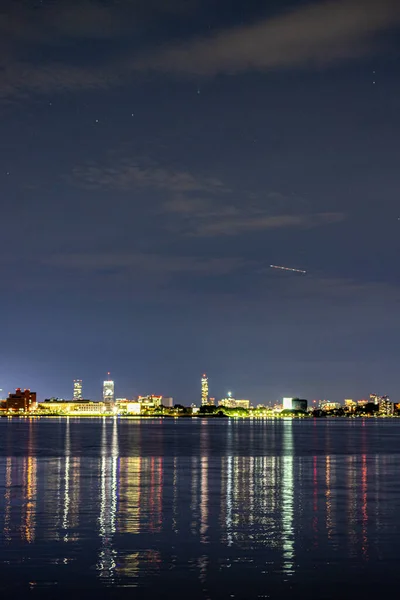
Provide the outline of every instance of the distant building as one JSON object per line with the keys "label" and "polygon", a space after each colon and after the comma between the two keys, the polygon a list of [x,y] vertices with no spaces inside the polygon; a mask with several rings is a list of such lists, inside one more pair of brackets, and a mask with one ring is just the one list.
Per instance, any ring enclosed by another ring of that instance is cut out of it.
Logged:
{"label": "distant building", "polygon": [[132,414],[139,415],[141,412],[141,403],[131,401],[133,402],[128,402],[126,406],[126,411],[128,414]]}
{"label": "distant building", "polygon": [[148,408],[152,409],[161,407],[163,403],[163,396],[147,395],[149,396],[138,396],[138,402],[141,404],[142,408]]}
{"label": "distant building", "polygon": [[114,381],[110,379],[110,373],[108,373],[109,378],[103,382],[103,401],[108,403],[113,402],[115,401],[114,386]]}
{"label": "distant building", "polygon": [[351,413],[355,412],[356,408],[357,408],[357,404],[354,400],[350,399],[345,399],[344,402],[345,407],[347,411]]}
{"label": "distant building", "polygon": [[40,410],[51,412],[58,412],[63,414],[78,413],[100,414],[107,412],[107,405],[103,402],[95,402],[88,400],[81,400],[77,402],[72,401],[47,400],[38,404],[39,411]]}
{"label": "distant building", "polygon": [[201,404],[204,405],[208,405],[210,404],[209,399],[209,388],[207,375],[204,373],[201,380]]}
{"label": "distant building", "polygon": [[164,406],[166,408],[173,408],[174,406],[174,401],[173,397],[162,397],[162,406]]}
{"label": "distant building", "polygon": [[379,408],[378,410],[380,415],[391,416],[394,414],[394,405],[390,400],[388,396],[380,396],[379,398],[379,402],[378,404]]}
{"label": "distant building", "polygon": [[320,406],[321,409],[328,412],[332,410],[340,409],[341,408],[341,404],[337,402],[323,401]]}
{"label": "distant building", "polygon": [[82,398],[82,380],[74,380],[73,385],[73,399],[74,401],[81,400]]}
{"label": "distant building", "polygon": [[13,395],[11,392],[6,400],[6,408],[8,411],[21,412],[29,412],[35,410],[37,406],[37,398],[36,392],[32,392],[28,389],[22,390],[18,387]]}
{"label": "distant building", "polygon": [[230,397],[226,397],[228,398],[221,399],[218,403],[219,406],[222,406],[228,408],[240,408],[249,409],[250,407],[250,401],[248,400],[240,400]]}
{"label": "distant building", "polygon": [[141,410],[141,403],[136,400],[131,400],[124,398],[117,398],[115,403],[117,412],[119,414],[140,414]]}
{"label": "distant building", "polygon": [[345,399],[344,402],[345,406],[349,408],[353,408],[357,406],[357,404],[354,400],[350,399]]}
{"label": "distant building", "polygon": [[304,399],[296,398],[289,398],[285,397],[287,398],[283,398],[283,410],[298,410],[306,412],[307,410],[308,401]]}

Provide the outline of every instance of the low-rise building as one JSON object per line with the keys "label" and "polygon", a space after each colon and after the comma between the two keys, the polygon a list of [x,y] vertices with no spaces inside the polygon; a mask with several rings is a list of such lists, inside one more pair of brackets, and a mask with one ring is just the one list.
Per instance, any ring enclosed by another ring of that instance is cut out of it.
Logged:
{"label": "low-rise building", "polygon": [[242,399],[240,400],[231,397],[225,398],[224,398],[219,401],[217,405],[227,408],[233,408],[231,409],[240,408],[249,409],[250,407],[250,402],[251,401]]}
{"label": "low-rise building", "polygon": [[163,396],[147,395],[149,396],[138,396],[138,402],[142,404],[142,409],[152,409],[161,407],[163,403]]}
{"label": "low-rise building", "polygon": [[307,410],[308,401],[304,399],[296,398],[283,398],[283,409],[286,410],[298,410],[306,412]]}
{"label": "low-rise building", "polygon": [[17,388],[15,393],[10,393],[6,401],[6,410],[14,412],[30,412],[36,409],[37,405],[37,398],[36,392],[32,392],[28,389],[21,390],[21,388]]}
{"label": "low-rise building", "polygon": [[38,410],[54,413],[67,414],[79,413],[92,414],[101,414],[107,412],[107,408],[105,402],[98,402],[87,400],[82,400],[78,402],[70,401],[55,401],[51,400],[49,401],[45,401],[38,404]]}
{"label": "low-rise building", "polygon": [[325,411],[330,412],[328,411],[336,410],[341,408],[341,404],[339,402],[335,402],[325,401],[321,403],[320,408]]}

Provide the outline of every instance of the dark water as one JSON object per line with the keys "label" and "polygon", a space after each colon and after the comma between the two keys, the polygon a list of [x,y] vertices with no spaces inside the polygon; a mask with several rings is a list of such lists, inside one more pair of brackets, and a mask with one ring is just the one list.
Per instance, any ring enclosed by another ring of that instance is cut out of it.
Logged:
{"label": "dark water", "polygon": [[118,594],[136,598],[304,598],[375,598],[397,595],[400,581],[400,420],[231,421],[225,420],[159,420],[69,419],[16,420],[0,419],[0,598],[7,597],[114,597]]}

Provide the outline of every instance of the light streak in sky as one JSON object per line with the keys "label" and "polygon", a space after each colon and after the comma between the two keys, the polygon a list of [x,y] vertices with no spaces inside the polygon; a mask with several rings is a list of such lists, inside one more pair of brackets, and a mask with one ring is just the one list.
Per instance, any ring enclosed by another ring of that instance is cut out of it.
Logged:
{"label": "light streak in sky", "polygon": [[308,273],[306,272],[308,271],[292,268],[286,267],[284,266],[270,265],[270,268],[278,269],[287,271],[299,273],[304,274]]}

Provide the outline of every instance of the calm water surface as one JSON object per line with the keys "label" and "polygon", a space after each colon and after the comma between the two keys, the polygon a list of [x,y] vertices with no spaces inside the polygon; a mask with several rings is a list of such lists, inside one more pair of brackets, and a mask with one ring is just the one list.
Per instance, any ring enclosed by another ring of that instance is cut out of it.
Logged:
{"label": "calm water surface", "polygon": [[0,597],[62,597],[85,592],[88,597],[114,597],[117,592],[133,598],[289,598],[386,597],[400,582],[400,420],[319,420],[299,421],[164,420],[70,419],[0,419]]}

